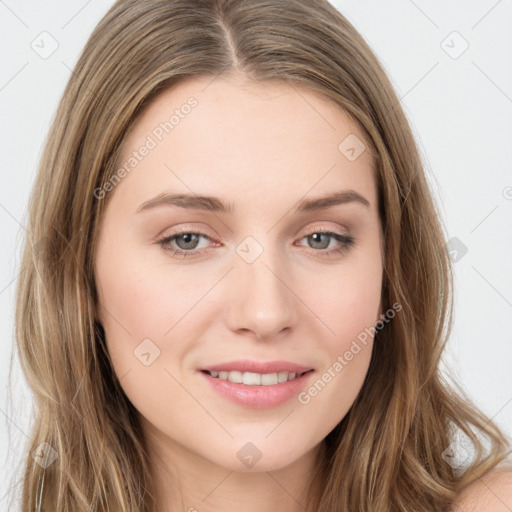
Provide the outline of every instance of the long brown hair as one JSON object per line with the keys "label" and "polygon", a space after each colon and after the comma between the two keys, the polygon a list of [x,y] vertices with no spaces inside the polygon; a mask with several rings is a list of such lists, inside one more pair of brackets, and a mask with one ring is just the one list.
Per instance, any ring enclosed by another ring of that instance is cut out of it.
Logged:
{"label": "long brown hair", "polygon": [[[114,174],[125,135],[154,95],[187,77],[242,73],[256,81],[278,80],[321,93],[341,107],[356,121],[376,159],[376,176],[384,241],[383,310],[400,303],[402,311],[378,332],[366,381],[350,411],[326,438],[308,509],[320,512],[351,511],[398,512],[447,510],[462,488],[505,459],[510,450],[510,440],[473,405],[462,389],[440,374],[440,359],[452,325],[452,268],[442,229],[413,135],[392,85],[371,49],[344,16],[325,0],[120,0],[111,8],[92,33],[72,73],[53,122],[30,199],[28,231],[17,292],[16,339],[22,369],[33,392],[36,412],[25,461],[21,511],[74,512],[96,511],[153,512],[154,504],[147,449],[136,411],[123,392],[111,366],[101,325],[95,319],[98,304],[93,266],[97,235],[106,201],[96,197]],[[474,454],[461,470],[446,455],[457,432],[464,434]]]}

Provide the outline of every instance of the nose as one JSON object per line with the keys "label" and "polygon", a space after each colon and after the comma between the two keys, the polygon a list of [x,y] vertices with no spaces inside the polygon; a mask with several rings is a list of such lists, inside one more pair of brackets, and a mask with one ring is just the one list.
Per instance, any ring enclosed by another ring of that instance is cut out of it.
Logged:
{"label": "nose", "polygon": [[285,269],[286,265],[283,257],[278,255],[276,251],[265,250],[256,261],[249,263],[240,258],[235,262],[235,267],[231,273],[229,308],[227,316],[228,326],[234,331],[242,332],[249,331],[259,340],[273,339],[286,331],[294,328],[298,317],[298,306],[300,302],[294,292],[291,271]]}

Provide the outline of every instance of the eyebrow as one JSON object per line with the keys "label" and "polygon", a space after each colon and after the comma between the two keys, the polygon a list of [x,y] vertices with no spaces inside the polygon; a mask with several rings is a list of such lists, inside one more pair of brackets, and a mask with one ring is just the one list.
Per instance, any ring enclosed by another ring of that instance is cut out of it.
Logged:
{"label": "eyebrow", "polygon": [[[225,203],[219,198],[210,196],[191,194],[173,194],[163,193],[141,204],[136,211],[136,213],[149,210],[161,206],[177,206],[181,208],[203,210],[217,213],[234,214],[236,209],[233,202]],[[363,205],[369,209],[370,203],[367,199],[357,192],[353,190],[344,190],[319,197],[310,199],[303,199],[299,201],[293,210],[294,213],[312,212],[333,207],[342,204],[354,203]]]}

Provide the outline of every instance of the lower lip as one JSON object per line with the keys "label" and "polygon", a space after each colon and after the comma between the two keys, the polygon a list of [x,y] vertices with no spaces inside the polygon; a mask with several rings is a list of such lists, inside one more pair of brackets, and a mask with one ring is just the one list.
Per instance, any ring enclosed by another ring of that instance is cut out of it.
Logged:
{"label": "lower lip", "polygon": [[298,394],[304,388],[307,381],[314,372],[310,371],[295,379],[273,385],[247,385],[240,383],[234,383],[230,381],[212,377],[210,374],[199,371],[213,389],[231,401],[239,405],[252,408],[269,408],[276,407],[286,402]]}

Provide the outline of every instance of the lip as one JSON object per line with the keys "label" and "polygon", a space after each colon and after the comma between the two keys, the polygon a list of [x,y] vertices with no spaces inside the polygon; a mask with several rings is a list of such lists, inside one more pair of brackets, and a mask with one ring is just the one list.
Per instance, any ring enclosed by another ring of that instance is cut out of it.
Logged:
{"label": "lip", "polygon": [[263,374],[285,372],[283,371],[290,372],[301,373],[314,369],[311,367],[302,365],[286,361],[277,361],[261,362],[253,360],[246,360],[231,361],[210,366],[200,368],[200,370],[215,371],[235,371],[259,373]]}
{"label": "lip", "polygon": [[[244,407],[256,409],[266,409],[276,407],[283,404],[299,394],[306,386],[311,377],[315,373],[313,369],[303,366],[290,363],[277,361],[269,363],[258,363],[247,361],[243,364],[239,361],[200,369],[198,373],[212,389],[231,402]],[[287,371],[299,373],[308,372],[292,380],[272,385],[248,385],[241,383],[234,383],[230,381],[213,377],[205,371],[253,371],[257,373],[278,373],[278,371]],[[281,369],[271,371],[271,367]]]}

